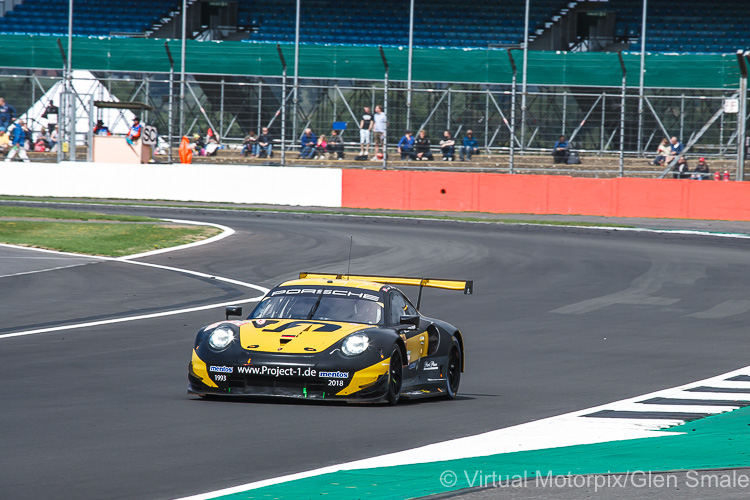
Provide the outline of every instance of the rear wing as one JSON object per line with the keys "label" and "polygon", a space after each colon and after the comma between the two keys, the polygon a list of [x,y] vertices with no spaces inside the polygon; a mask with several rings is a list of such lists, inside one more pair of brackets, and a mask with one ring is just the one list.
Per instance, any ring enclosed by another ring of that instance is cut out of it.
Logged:
{"label": "rear wing", "polygon": [[353,280],[357,280],[394,285],[406,285],[419,286],[419,293],[417,303],[417,309],[419,309],[421,301],[422,289],[425,287],[462,291],[466,294],[473,294],[473,281],[429,278],[403,277],[390,276],[356,275],[307,272],[301,272],[299,278]]}

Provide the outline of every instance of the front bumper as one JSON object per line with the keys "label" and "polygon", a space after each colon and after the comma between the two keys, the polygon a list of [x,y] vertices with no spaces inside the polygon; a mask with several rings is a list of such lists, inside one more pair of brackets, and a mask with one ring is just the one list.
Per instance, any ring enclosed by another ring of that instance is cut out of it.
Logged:
{"label": "front bumper", "polygon": [[205,362],[195,349],[188,370],[188,393],[200,395],[280,397],[304,399],[350,401],[378,401],[386,398],[388,387],[388,368],[390,359],[367,357],[358,360],[318,359],[313,356],[283,356],[255,352],[251,361],[245,358],[249,363],[242,363],[235,359],[233,363],[226,363],[228,359],[209,352],[201,353],[207,358]]}

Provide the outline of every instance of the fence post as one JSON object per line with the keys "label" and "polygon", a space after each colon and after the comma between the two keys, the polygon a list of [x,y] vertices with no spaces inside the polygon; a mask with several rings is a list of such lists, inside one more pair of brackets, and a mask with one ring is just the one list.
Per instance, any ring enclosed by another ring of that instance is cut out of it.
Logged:
{"label": "fence post", "polygon": [[167,42],[165,42],[165,47],[170,65],[169,80],[169,94],[168,117],[168,160],[170,164],[173,163],[173,117],[174,71],[174,62]]}
{"label": "fence post", "polygon": [[748,76],[748,70],[743,52],[742,50],[737,50],[737,58],[741,73],[739,91],[738,133],[737,162],[737,173],[736,180],[741,181],[744,179],[745,145],[745,139],[747,128],[746,113],[747,115],[747,98]]}
{"label": "fence post", "polygon": [[286,106],[287,70],[287,66],[280,46],[277,42],[277,49],[283,69],[282,72],[282,88],[281,111],[281,134],[280,139],[281,161],[281,165],[285,166],[285,154],[286,150],[285,146]]}
{"label": "fence post", "polygon": [[515,174],[514,165],[515,142],[516,140],[515,134],[516,115],[517,77],[517,68],[512,53],[515,50],[521,50],[518,48],[512,48],[507,51],[512,69],[511,109],[511,125],[510,152],[509,165],[511,174]]}
{"label": "fence post", "polygon": [[384,67],[384,96],[383,111],[386,117],[386,130],[383,136],[383,169],[387,169],[387,159],[388,155],[386,150],[387,148],[388,119],[388,98],[389,76],[389,68],[387,60],[383,50],[382,46],[378,46]]}
{"label": "fence post", "polygon": [[622,51],[618,51],[618,56],[622,71],[622,88],[621,101],[620,124],[620,141],[619,164],[619,177],[624,177],[624,151],[625,129],[625,111],[626,99],[627,77],[626,68],[622,56]]}

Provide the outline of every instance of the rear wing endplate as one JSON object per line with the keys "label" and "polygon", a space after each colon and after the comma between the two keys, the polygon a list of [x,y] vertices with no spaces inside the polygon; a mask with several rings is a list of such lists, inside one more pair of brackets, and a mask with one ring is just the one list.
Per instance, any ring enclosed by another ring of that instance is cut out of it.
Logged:
{"label": "rear wing endplate", "polygon": [[421,300],[422,290],[425,287],[462,291],[466,294],[473,294],[473,281],[429,278],[406,277],[386,276],[337,274],[329,273],[301,272],[299,276],[301,280],[305,278],[320,279],[357,280],[394,285],[404,285],[419,286],[419,294],[417,304],[419,310]]}

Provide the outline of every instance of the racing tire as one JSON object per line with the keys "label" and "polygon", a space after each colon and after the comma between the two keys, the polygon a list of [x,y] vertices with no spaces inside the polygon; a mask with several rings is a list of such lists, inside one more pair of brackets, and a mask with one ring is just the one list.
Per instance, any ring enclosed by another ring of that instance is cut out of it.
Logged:
{"label": "racing tire", "polygon": [[403,379],[403,367],[401,351],[398,346],[395,346],[391,355],[390,360],[388,382],[388,388],[386,398],[387,403],[390,405],[395,405],[399,402]]}
{"label": "racing tire", "polygon": [[455,345],[451,347],[448,359],[446,379],[446,399],[454,399],[458,392],[461,376],[461,359],[458,346]]}

